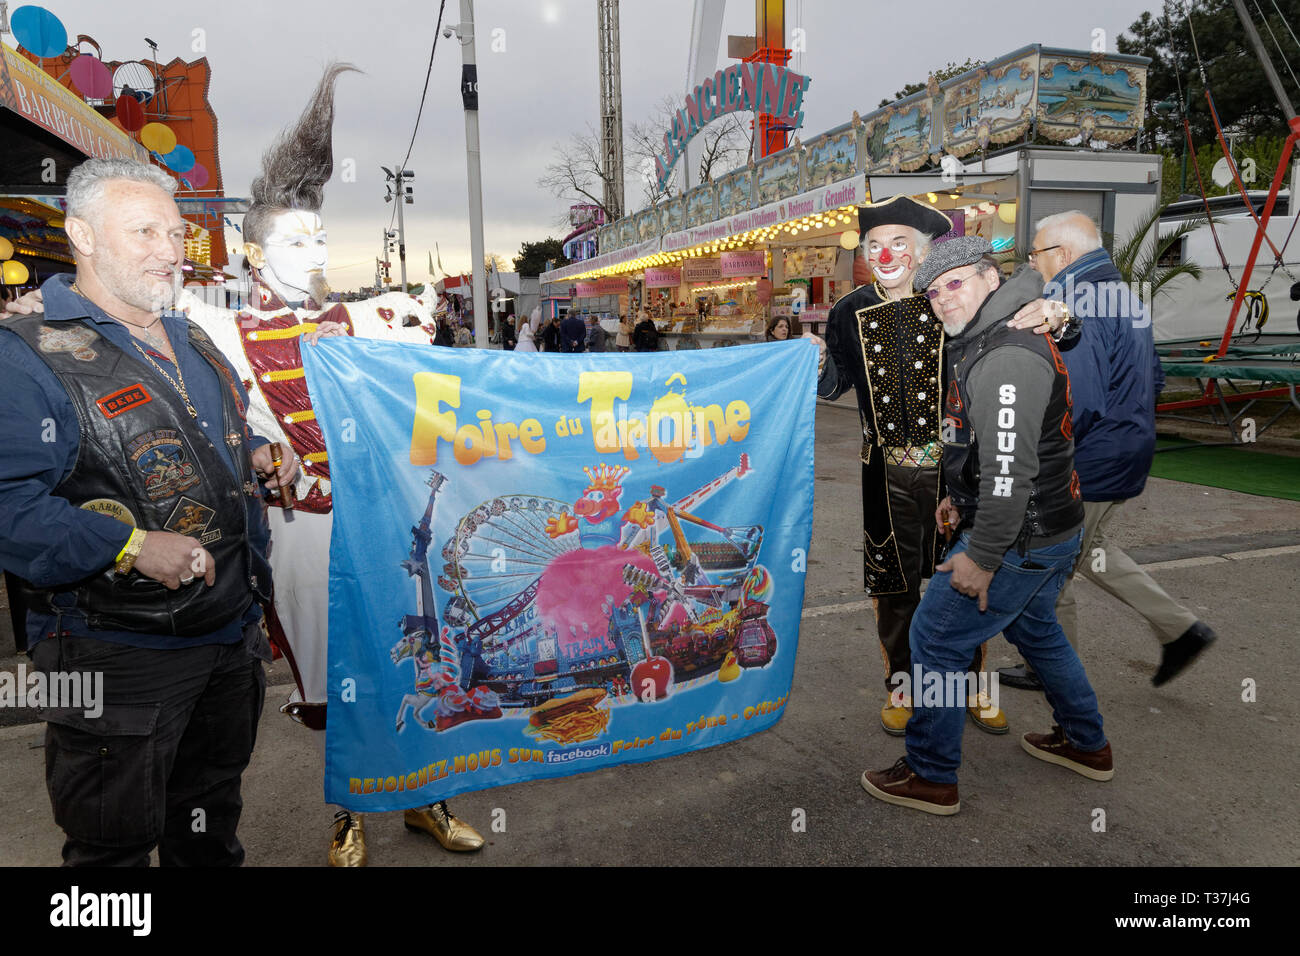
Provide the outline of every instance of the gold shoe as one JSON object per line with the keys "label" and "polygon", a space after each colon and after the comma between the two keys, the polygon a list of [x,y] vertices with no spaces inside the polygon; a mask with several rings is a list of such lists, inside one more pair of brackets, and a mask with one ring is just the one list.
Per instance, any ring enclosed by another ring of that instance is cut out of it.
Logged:
{"label": "gold shoe", "polygon": [[335,814],[334,831],[328,853],[328,864],[333,867],[362,867],[366,865],[367,857],[363,820],[361,815],[353,815],[344,810]]}
{"label": "gold shoe", "polygon": [[1009,732],[1009,722],[1004,712],[994,704],[988,694],[980,692],[975,700],[967,708],[968,714],[978,728],[990,734],[1001,735]]}
{"label": "gold shoe", "polygon": [[903,697],[900,704],[896,705],[892,696],[881,709],[880,718],[882,729],[888,734],[895,736],[904,736],[907,723],[912,715],[910,698]]}
{"label": "gold shoe", "polygon": [[407,809],[404,813],[404,823],[408,830],[425,832],[431,835],[446,849],[453,852],[470,852],[478,850],[484,845],[484,839],[474,828],[455,817],[447,807],[444,800],[422,809]]}

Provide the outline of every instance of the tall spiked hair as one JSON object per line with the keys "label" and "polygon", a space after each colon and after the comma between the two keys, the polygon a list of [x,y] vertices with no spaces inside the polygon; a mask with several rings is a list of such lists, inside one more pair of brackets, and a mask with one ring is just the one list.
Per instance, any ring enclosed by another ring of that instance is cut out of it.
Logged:
{"label": "tall spiked hair", "polygon": [[333,170],[332,131],[334,116],[334,84],[339,75],[345,72],[361,72],[349,63],[332,62],[328,65],[305,110],[294,127],[283,131],[263,156],[261,173],[251,184],[252,203],[243,223],[243,235],[246,242],[262,244],[274,217],[284,210],[294,209],[318,212],[323,204],[323,189]]}

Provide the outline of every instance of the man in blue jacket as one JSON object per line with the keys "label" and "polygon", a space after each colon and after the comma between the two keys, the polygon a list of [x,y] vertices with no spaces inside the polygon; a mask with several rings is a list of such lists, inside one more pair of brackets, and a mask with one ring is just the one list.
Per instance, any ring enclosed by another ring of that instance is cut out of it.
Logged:
{"label": "man in blue jacket", "polygon": [[[1076,468],[1086,509],[1084,535],[1076,570],[1146,618],[1164,649],[1153,683],[1159,687],[1183,671],[1217,636],[1187,608],[1178,604],[1121,549],[1107,539],[1107,531],[1123,502],[1142,494],[1155,446],[1154,408],[1165,379],[1154,347],[1150,316],[1138,296],[1128,288],[1103,246],[1096,224],[1082,212],[1070,211],[1042,219],[1038,225],[1028,258],[1046,281],[1045,298],[1064,301],[1083,325],[1079,346],[1063,354],[1070,376]],[[1071,582],[1066,582],[1057,605],[1058,618],[1072,646],[1078,649],[1076,605]],[[1003,684],[1041,690],[1037,676],[1026,666],[999,670]]]}
{"label": "man in blue jacket", "polygon": [[251,754],[266,688],[261,662],[271,657],[259,623],[272,588],[259,475],[271,490],[297,474],[291,455],[277,470],[266,439],[249,434],[244,386],[205,333],[170,309],[179,283],[185,227],[173,198],[176,182],[155,167],[128,160],[93,159],[68,175],[66,229],[76,262],[76,276],[56,275],[42,285],[45,313],[0,321],[0,448],[0,565],[22,578],[31,662],[46,687],[97,687],[92,707],[52,695],[36,701],[46,722],[46,779],[55,821],[66,833],[62,856],[66,865],[146,865],[155,846],[161,865],[238,866],[245,855],[236,833],[241,811],[240,783]]}
{"label": "man in blue jacket", "polygon": [[587,324],[577,312],[570,312],[560,324],[561,351],[567,353],[576,353],[585,351],[585,344],[587,332]]}

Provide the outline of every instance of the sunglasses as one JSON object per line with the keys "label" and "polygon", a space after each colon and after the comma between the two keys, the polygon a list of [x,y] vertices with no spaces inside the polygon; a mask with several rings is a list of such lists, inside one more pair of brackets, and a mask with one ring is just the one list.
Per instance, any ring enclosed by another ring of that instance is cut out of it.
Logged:
{"label": "sunglasses", "polygon": [[927,289],[923,294],[931,301],[935,301],[944,290],[954,292],[960,289],[969,280],[980,274],[978,271],[962,278],[958,278],[950,280],[936,289]]}

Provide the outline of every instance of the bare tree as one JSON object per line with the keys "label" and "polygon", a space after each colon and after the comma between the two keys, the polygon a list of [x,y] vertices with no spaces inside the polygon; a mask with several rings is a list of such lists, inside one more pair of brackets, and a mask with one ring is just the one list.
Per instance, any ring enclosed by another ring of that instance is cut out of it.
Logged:
{"label": "bare tree", "polygon": [[[646,206],[653,207],[669,199],[680,190],[680,176],[675,170],[665,186],[660,188],[656,174],[656,159],[662,151],[665,132],[670,129],[679,103],[671,96],[665,96],[655,106],[645,120],[632,124],[625,139],[629,169],[635,177]],[[732,113],[716,121],[696,135],[703,144],[696,183],[706,183],[746,162],[751,149],[751,141],[740,118]]]}
{"label": "bare tree", "polygon": [[[559,198],[575,203],[591,203],[599,207],[605,214],[607,221],[614,219],[605,205],[604,199],[607,176],[603,166],[600,136],[589,123],[586,133],[574,134],[567,144],[555,144],[555,160],[547,166],[545,174],[538,179],[538,184]],[[568,211],[558,221],[568,224]]]}
{"label": "bare tree", "polygon": [[746,163],[752,152],[752,136],[746,134],[742,121],[734,113],[702,131],[703,147],[700,156],[698,179],[700,183],[706,183]]}

